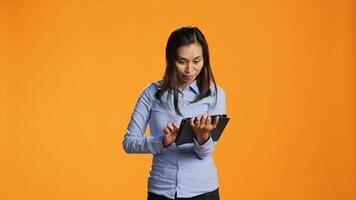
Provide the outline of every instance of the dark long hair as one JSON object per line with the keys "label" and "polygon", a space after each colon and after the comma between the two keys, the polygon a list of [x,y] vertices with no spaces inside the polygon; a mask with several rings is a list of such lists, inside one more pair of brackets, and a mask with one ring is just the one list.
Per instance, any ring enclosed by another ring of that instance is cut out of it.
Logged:
{"label": "dark long hair", "polygon": [[196,78],[196,82],[199,89],[199,94],[192,103],[196,102],[210,95],[211,95],[210,84],[212,82],[214,83],[215,91],[215,104],[217,99],[217,88],[213,73],[211,69],[210,62],[208,46],[207,42],[203,34],[197,27],[189,26],[185,26],[177,29],[173,31],[169,37],[166,47],[166,68],[162,83],[160,85],[154,97],[161,102],[161,98],[164,92],[168,90],[168,95],[169,97],[173,91],[174,97],[174,105],[175,111],[178,115],[182,116],[178,106],[178,86],[179,82],[177,70],[175,66],[175,62],[178,56],[178,48],[182,46],[187,45],[194,43],[198,43],[201,45],[203,54],[203,61],[204,61],[202,69]]}

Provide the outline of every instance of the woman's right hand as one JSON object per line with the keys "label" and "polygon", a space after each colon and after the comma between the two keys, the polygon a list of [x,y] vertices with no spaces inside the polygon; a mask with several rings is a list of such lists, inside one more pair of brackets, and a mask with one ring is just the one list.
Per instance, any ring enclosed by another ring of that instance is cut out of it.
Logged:
{"label": "woman's right hand", "polygon": [[168,123],[166,128],[163,129],[164,134],[163,139],[163,145],[166,146],[167,146],[175,141],[178,131],[179,127],[178,124],[174,123]]}

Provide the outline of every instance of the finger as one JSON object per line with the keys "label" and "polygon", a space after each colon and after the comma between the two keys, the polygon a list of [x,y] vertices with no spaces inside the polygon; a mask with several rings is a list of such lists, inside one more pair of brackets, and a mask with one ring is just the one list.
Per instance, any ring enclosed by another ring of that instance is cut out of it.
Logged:
{"label": "finger", "polygon": [[179,129],[179,125],[177,123],[173,123],[173,127],[177,130]]}
{"label": "finger", "polygon": [[170,132],[168,128],[164,128],[163,131],[165,135],[169,134]]}
{"label": "finger", "polygon": [[196,119],[196,123],[194,124],[199,125],[200,125],[200,121],[202,117],[202,115],[199,115]]}
{"label": "finger", "polygon": [[176,136],[178,132],[179,128],[179,125],[177,123],[173,123],[174,131],[173,132],[174,136]]}
{"label": "finger", "polygon": [[191,117],[190,124],[193,128],[195,125],[194,121],[196,118],[197,117],[193,117],[192,119]]}
{"label": "finger", "polygon": [[175,130],[175,129],[172,124],[173,123],[168,123],[167,128],[168,128],[170,132],[174,132]]}
{"label": "finger", "polygon": [[201,126],[205,126],[207,118],[208,117],[206,113],[204,115],[203,113],[200,123]]}
{"label": "finger", "polygon": [[209,126],[211,123],[211,116],[209,114],[206,120],[206,126]]}
{"label": "finger", "polygon": [[216,127],[219,121],[219,116],[216,116],[214,120],[212,126],[213,124],[213,128],[217,128]]}

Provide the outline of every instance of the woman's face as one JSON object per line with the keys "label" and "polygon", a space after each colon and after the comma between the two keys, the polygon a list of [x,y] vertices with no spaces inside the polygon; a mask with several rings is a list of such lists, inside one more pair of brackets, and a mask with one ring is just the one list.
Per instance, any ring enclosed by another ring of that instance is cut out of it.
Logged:
{"label": "woman's face", "polygon": [[182,88],[194,81],[200,72],[202,68],[204,63],[201,44],[197,43],[193,43],[191,44],[182,46],[178,48],[178,57],[176,61],[175,62],[176,69],[177,69],[180,82],[179,87]]}

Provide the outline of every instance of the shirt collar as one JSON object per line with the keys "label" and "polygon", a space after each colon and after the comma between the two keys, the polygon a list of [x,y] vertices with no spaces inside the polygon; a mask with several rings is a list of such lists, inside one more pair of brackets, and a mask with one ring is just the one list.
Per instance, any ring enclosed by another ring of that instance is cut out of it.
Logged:
{"label": "shirt collar", "polygon": [[[191,85],[186,86],[183,90],[187,88],[188,87],[192,89],[196,94],[199,94],[199,90],[196,79],[190,84]],[[179,91],[182,91],[182,89],[179,89]]]}

